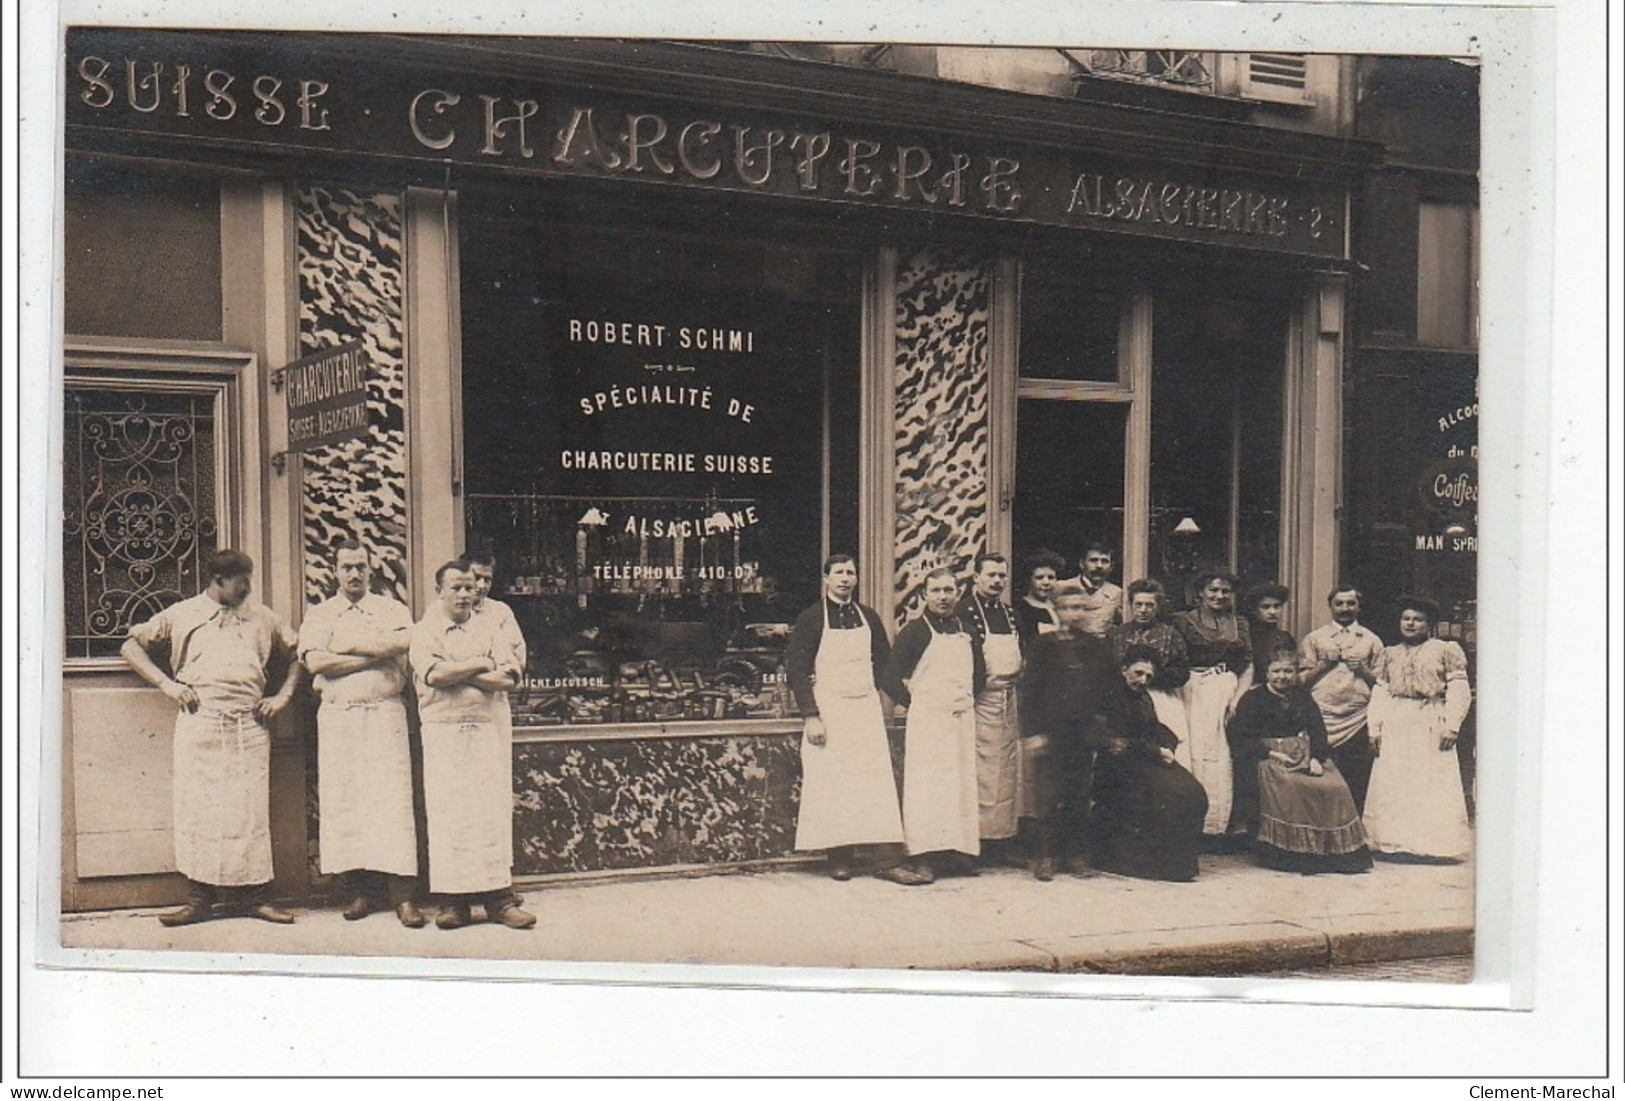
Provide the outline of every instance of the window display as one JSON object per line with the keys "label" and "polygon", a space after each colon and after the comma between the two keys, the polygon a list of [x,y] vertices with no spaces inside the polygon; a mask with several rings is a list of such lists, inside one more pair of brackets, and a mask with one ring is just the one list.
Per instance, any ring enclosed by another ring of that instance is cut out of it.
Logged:
{"label": "window display", "polygon": [[857,283],[841,256],[800,248],[517,223],[491,217],[463,230],[465,547],[497,558],[495,596],[512,606],[530,648],[524,684],[512,697],[516,726],[782,719],[795,714],[779,662],[796,614],[816,597],[819,564],[836,539],[845,550],[856,535]]}

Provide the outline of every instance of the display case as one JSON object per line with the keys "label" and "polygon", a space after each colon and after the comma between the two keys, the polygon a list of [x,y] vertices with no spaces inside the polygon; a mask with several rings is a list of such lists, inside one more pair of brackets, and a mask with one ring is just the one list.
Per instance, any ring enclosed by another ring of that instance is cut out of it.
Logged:
{"label": "display case", "polygon": [[[523,681],[512,697],[515,726],[530,727],[709,720],[785,719],[795,714],[781,662],[797,610],[773,576],[762,571],[758,531],[745,520],[757,502],[749,499],[480,495],[468,500],[470,528],[480,533],[503,567],[496,595],[511,606],[527,640],[528,660]],[[663,518],[657,536],[645,516],[677,517],[674,536]]]}

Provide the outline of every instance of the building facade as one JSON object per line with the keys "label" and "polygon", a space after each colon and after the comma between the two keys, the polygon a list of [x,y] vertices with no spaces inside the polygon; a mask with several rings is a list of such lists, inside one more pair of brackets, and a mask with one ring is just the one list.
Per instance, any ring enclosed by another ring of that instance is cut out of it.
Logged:
{"label": "building facade", "polygon": [[[792,854],[801,731],[779,662],[788,623],[818,592],[820,562],[832,551],[858,555],[862,598],[896,626],[917,608],[924,574],[990,549],[1021,558],[1047,547],[1074,561],[1091,538],[1118,547],[1120,580],[1157,575],[1176,593],[1204,565],[1321,594],[1353,563],[1378,568],[1350,521],[1351,464],[1391,462],[1350,448],[1382,406],[1356,405],[1354,318],[1368,279],[1354,250],[1390,135],[1358,132],[1359,66],[1336,56],[140,31],[77,27],[65,39],[63,908],[161,902],[179,892],[168,843],[168,702],[127,674],[115,656],[128,625],[200,587],[199,564],[219,545],[255,556],[258,597],[294,621],[331,591],[328,560],[337,540],[356,534],[376,550],[382,583],[420,614],[432,598],[434,567],[465,550],[496,554],[499,592],[525,629],[531,662],[514,700],[516,876],[780,860]],[[272,776],[277,887],[289,896],[317,894],[313,711],[307,699],[278,729]],[[1294,606],[1298,633],[1319,618],[1318,596]]]}

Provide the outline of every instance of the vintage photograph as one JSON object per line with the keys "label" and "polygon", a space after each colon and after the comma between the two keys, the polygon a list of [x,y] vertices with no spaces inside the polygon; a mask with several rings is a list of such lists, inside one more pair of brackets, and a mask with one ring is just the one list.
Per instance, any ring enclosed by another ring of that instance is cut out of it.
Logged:
{"label": "vintage photograph", "polygon": [[61,604],[60,947],[187,954],[657,964],[1141,976],[1276,976],[1467,984],[1475,975],[1481,62],[1476,57],[1190,49],[161,29],[69,26],[62,67],[61,557]]}

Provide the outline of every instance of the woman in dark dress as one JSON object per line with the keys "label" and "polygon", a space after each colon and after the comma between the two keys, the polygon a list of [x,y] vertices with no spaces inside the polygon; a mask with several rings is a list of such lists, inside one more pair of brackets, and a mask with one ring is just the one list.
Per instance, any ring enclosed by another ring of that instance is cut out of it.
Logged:
{"label": "woman in dark dress", "polygon": [[1167,604],[1164,586],[1154,579],[1139,579],[1127,586],[1129,621],[1111,626],[1107,634],[1115,660],[1120,662],[1129,647],[1137,645],[1149,647],[1156,652],[1158,659],[1157,673],[1148,690],[1159,720],[1173,732],[1182,744],[1188,737],[1188,719],[1180,692],[1190,677],[1189,664],[1184,636],[1162,617]]}
{"label": "woman in dark dress", "polygon": [[1023,651],[1029,653],[1038,635],[1054,633],[1059,625],[1052,601],[1054,588],[1067,562],[1059,555],[1049,550],[1039,550],[1032,555],[1024,565],[1024,576],[1027,581],[1027,590],[1021,599],[1012,604]]}
{"label": "woman in dark dress", "polygon": [[1093,804],[1087,824],[1093,868],[1100,871],[1154,880],[1189,881],[1197,875],[1207,797],[1202,785],[1175,761],[1176,736],[1159,721],[1148,691],[1158,672],[1158,653],[1148,647],[1130,646],[1120,661],[1121,676],[1104,694],[1091,723],[1091,741],[1096,751],[1093,787]]}
{"label": "woman in dark dress", "polygon": [[1298,685],[1296,650],[1283,648],[1269,658],[1265,683],[1254,687],[1242,699],[1228,729],[1238,760],[1251,766],[1257,794],[1256,850],[1261,864],[1278,869],[1310,874],[1325,872],[1364,872],[1373,865],[1367,835],[1347,785],[1330,756],[1330,749],[1319,708],[1307,690]]}
{"label": "woman in dark dress", "polygon": [[1283,649],[1297,649],[1296,640],[1280,626],[1286,602],[1290,599],[1290,589],[1276,582],[1269,582],[1255,586],[1248,591],[1244,606],[1247,618],[1253,653],[1254,684],[1264,684],[1267,663],[1272,655]]}

